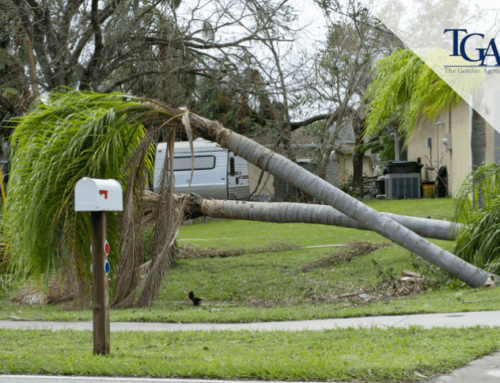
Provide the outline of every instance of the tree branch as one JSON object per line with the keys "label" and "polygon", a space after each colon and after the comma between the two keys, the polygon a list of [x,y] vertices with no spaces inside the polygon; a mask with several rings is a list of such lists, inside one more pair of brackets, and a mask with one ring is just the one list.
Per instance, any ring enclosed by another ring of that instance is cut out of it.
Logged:
{"label": "tree branch", "polygon": [[300,128],[311,124],[318,121],[325,120],[329,119],[332,115],[331,113],[329,114],[322,114],[311,117],[305,120],[296,122],[292,122],[290,123],[292,130],[293,131],[294,131]]}
{"label": "tree branch", "polygon": [[155,70],[145,71],[138,73],[133,74],[117,81],[110,86],[104,90],[104,93],[109,93],[115,88],[120,86],[127,82],[143,76],[155,74],[159,74],[167,76],[182,73],[189,73],[206,77],[213,78],[207,75],[200,71],[194,69],[184,68],[177,68],[171,71],[166,72],[159,70]]}

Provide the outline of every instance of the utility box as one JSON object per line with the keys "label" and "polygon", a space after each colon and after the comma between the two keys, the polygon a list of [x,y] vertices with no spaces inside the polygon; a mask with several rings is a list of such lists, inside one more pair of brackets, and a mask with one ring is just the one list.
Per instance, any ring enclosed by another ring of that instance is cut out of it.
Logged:
{"label": "utility box", "polygon": [[386,199],[420,198],[420,174],[416,173],[411,174],[389,174],[385,175],[385,193]]}
{"label": "utility box", "polygon": [[83,178],[77,182],[75,189],[75,211],[123,211],[123,199],[122,186],[118,181],[111,179],[106,180],[87,178]]}
{"label": "utility box", "polygon": [[445,133],[445,138],[442,140],[444,145],[445,145],[447,151],[448,150],[452,150],[452,142],[451,133],[447,133],[446,135]]}

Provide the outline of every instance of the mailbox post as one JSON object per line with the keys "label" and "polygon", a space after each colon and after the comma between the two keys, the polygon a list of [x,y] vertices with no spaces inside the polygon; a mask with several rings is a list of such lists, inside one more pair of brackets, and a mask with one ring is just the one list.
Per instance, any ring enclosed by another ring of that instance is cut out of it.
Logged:
{"label": "mailbox post", "polygon": [[107,258],[110,249],[107,240],[107,211],[123,211],[123,199],[122,188],[119,182],[115,180],[107,180],[84,178],[76,183],[75,194],[75,211],[91,211],[92,275],[93,303],[93,354],[110,354],[110,331],[108,277],[110,267]]}

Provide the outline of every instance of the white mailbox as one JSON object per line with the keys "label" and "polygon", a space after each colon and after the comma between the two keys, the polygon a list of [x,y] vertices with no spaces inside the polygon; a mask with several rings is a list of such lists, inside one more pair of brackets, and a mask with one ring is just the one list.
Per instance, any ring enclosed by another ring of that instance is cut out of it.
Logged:
{"label": "white mailbox", "polygon": [[123,196],[121,184],[117,181],[112,179],[105,180],[88,178],[83,178],[77,182],[75,190],[75,211],[123,211]]}

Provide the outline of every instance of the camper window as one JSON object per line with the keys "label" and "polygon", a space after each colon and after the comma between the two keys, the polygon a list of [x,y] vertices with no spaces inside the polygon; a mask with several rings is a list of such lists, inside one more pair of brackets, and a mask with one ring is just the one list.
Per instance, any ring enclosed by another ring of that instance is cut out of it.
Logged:
{"label": "camper window", "polygon": [[[194,156],[194,170],[209,170],[215,168],[215,156]],[[191,156],[187,156],[185,157],[174,157],[174,171],[191,171]]]}
{"label": "camper window", "polygon": [[235,174],[235,162],[234,157],[231,157],[230,160],[230,176],[234,176]]}

